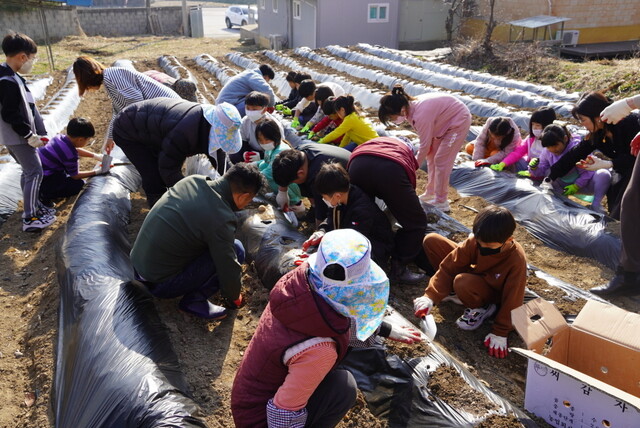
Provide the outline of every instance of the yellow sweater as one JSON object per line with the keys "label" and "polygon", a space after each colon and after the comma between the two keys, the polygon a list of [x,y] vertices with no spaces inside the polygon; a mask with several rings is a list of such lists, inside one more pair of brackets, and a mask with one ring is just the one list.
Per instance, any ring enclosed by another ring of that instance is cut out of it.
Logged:
{"label": "yellow sweater", "polygon": [[345,117],[340,125],[334,130],[319,141],[321,143],[331,142],[343,134],[340,147],[344,147],[353,141],[358,145],[370,140],[379,137],[371,122],[354,112]]}

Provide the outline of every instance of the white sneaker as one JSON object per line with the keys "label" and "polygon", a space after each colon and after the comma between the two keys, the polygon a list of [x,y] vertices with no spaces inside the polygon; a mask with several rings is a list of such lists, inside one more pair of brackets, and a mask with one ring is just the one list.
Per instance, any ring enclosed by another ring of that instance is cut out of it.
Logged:
{"label": "white sneaker", "polygon": [[464,314],[457,319],[456,323],[458,327],[464,330],[474,330],[481,326],[485,319],[489,318],[496,310],[496,304],[489,304],[486,306],[481,308],[477,308],[473,309],[469,308],[465,309]]}
{"label": "white sneaker", "polygon": [[435,203],[435,196],[432,196],[425,193],[424,193],[420,195],[419,196],[419,200],[423,202],[432,205]]}
{"label": "white sneaker", "polygon": [[23,231],[28,232],[38,232],[54,223],[57,217],[50,215],[52,216],[47,216],[33,217],[28,219],[26,218],[23,219]]}
{"label": "white sneaker", "polygon": [[55,216],[56,212],[56,209],[52,207],[48,207],[44,205],[41,205],[38,210],[38,214],[40,214],[42,216]]}
{"label": "white sneaker", "polygon": [[435,202],[431,204],[433,206],[441,211],[445,213],[450,213],[451,211],[451,209],[448,201],[445,201],[441,202]]}

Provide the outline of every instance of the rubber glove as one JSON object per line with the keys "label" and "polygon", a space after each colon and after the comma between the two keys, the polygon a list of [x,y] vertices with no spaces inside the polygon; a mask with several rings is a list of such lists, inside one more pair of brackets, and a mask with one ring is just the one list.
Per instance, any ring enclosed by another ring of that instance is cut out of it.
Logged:
{"label": "rubber glove", "polygon": [[401,327],[393,325],[391,331],[387,339],[399,342],[410,344],[422,342],[423,340],[421,333],[415,329],[410,327],[404,326]]}
{"label": "rubber glove", "polygon": [[485,337],[484,346],[488,348],[489,355],[496,358],[504,358],[508,355],[507,342],[507,337],[498,336],[490,333]]}
{"label": "rubber glove", "polygon": [[243,297],[241,293],[238,298],[239,299],[237,299],[233,301],[232,302],[236,309],[239,308],[241,308],[246,302]]}
{"label": "rubber glove", "polygon": [[475,167],[483,167],[488,166],[491,164],[485,159],[480,159],[475,161]]}
{"label": "rubber glove", "polygon": [[267,113],[272,114],[274,113],[275,109],[275,107],[267,107]]}
{"label": "rubber glove", "polygon": [[299,118],[295,117],[291,122],[291,124],[292,128],[296,129],[300,127],[300,125]]}
{"label": "rubber glove", "polygon": [[46,136],[42,136],[33,134],[26,140],[31,147],[36,148],[43,146],[47,144],[49,140]]}
{"label": "rubber glove", "polygon": [[284,107],[284,105],[282,104],[278,104],[275,106],[275,110],[278,111],[282,111]]}
{"label": "rubber glove", "polygon": [[315,132],[311,131],[310,130],[307,136],[307,139],[312,139],[314,136],[315,134],[316,136]]}
{"label": "rubber glove", "polygon": [[608,123],[615,124],[630,114],[633,109],[628,103],[626,99],[616,101],[607,107],[602,111],[600,116],[603,121]]}
{"label": "rubber glove", "polygon": [[417,298],[413,300],[414,306],[414,313],[416,317],[421,318],[427,316],[433,307],[433,302],[428,296],[422,296]]}
{"label": "rubber glove", "polygon": [[595,156],[589,155],[586,159],[579,162],[577,164],[578,167],[591,171],[596,171],[600,169],[608,169],[612,167],[612,162],[610,161],[604,160],[600,158]]}
{"label": "rubber glove", "polygon": [[536,158],[531,159],[531,160],[528,165],[530,169],[534,169],[534,170],[538,167],[539,163],[539,158],[536,157]]}
{"label": "rubber glove", "polygon": [[540,190],[544,191],[545,192],[551,192],[552,188],[552,183],[550,178],[546,177],[540,185]]}
{"label": "rubber glove", "polygon": [[304,134],[305,133],[309,132],[310,131],[311,125],[308,123],[299,131]]}
{"label": "rubber glove", "polygon": [[503,171],[503,170],[506,166],[507,165],[503,162],[500,162],[500,163],[492,165],[489,167],[493,170],[499,172]]}
{"label": "rubber glove", "polygon": [[292,114],[292,112],[290,108],[285,106],[282,110],[282,114],[286,116],[291,116]]}
{"label": "rubber glove", "polygon": [[574,194],[578,192],[579,188],[575,183],[564,187],[564,190],[563,195],[565,196],[569,196]]}
{"label": "rubber glove", "polygon": [[517,175],[521,177],[531,177],[531,173],[530,172],[525,170],[526,171],[521,171],[517,172]]}
{"label": "rubber glove", "polygon": [[279,207],[284,211],[288,211],[289,200],[288,191],[285,191],[279,190],[277,195],[276,197],[276,201]]}
{"label": "rubber glove", "polygon": [[243,154],[244,162],[247,163],[256,162],[260,160],[260,156],[259,153],[252,151],[248,151]]}
{"label": "rubber glove", "polygon": [[634,138],[631,142],[630,146],[632,155],[637,157],[640,151],[640,131]]}
{"label": "rubber glove", "polygon": [[321,230],[317,230],[319,231],[314,232],[309,239],[304,242],[302,246],[302,250],[306,252],[308,248],[314,246],[318,246],[323,238],[325,234],[325,232]]}

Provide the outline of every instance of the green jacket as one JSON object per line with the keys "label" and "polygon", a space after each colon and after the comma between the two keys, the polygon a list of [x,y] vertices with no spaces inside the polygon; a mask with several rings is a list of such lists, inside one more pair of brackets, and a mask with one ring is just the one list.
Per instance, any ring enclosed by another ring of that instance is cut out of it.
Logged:
{"label": "green jacket", "polygon": [[231,301],[238,299],[241,287],[241,266],[237,260],[234,248],[234,239],[237,226],[237,219],[234,212],[237,208],[233,200],[230,185],[224,177],[214,181],[207,177],[193,174],[181,180],[166,192],[150,211],[144,221],[131,252],[131,261],[137,272],[146,280],[152,282],[164,282],[181,272],[192,262],[208,250],[216,268],[223,297]]}

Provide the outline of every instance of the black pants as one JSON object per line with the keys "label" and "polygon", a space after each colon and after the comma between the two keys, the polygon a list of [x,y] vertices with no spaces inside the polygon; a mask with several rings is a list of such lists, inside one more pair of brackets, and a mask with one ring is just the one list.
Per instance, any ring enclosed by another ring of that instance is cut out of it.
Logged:
{"label": "black pants", "polygon": [[636,159],[631,177],[621,200],[621,214],[620,212],[622,249],[621,254],[621,265],[624,270],[630,272],[636,272],[640,273],[640,228],[638,225],[638,213],[640,213],[640,162]]}
{"label": "black pants", "polygon": [[159,172],[158,161],[159,154],[141,143],[114,135],[114,139],[116,143],[122,150],[141,175],[142,183],[142,188],[144,189],[149,207],[152,207],[155,202],[164,194],[167,188]]}
{"label": "black pants", "polygon": [[403,263],[412,262],[421,250],[427,224],[426,215],[403,166],[392,160],[375,156],[363,155],[353,159],[349,166],[349,173],[352,183],[360,188],[372,198],[377,197],[383,200],[397,221],[402,227],[395,235],[392,257]]}
{"label": "black pants", "polygon": [[607,206],[611,217],[620,221],[621,217],[621,206],[624,193],[625,195],[625,190],[628,186],[630,181],[630,176],[623,176],[621,180],[614,185],[610,186],[607,192]]}
{"label": "black pants", "polygon": [[313,393],[308,402],[306,407],[308,414],[305,427],[322,428],[331,428],[336,426],[355,403],[356,400],[357,388],[355,380],[351,373],[346,370],[338,369],[330,371]]}
{"label": "black pants", "polygon": [[84,181],[81,179],[74,179],[68,176],[64,172],[60,171],[53,174],[44,176],[40,188],[40,200],[48,200],[72,196],[78,194],[82,189],[84,185]]}

